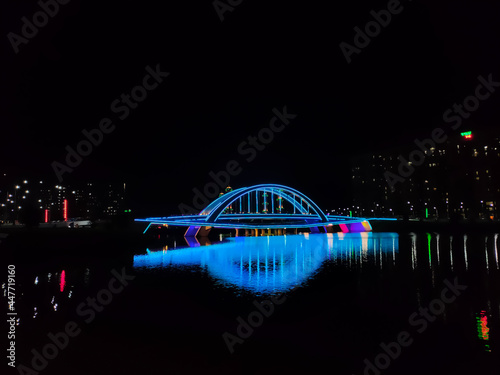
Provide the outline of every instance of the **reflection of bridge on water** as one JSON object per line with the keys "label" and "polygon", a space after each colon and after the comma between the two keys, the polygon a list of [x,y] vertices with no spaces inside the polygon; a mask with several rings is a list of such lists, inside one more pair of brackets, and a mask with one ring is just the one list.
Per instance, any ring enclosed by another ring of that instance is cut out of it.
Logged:
{"label": "reflection of bridge on water", "polygon": [[260,293],[282,292],[301,284],[314,275],[326,259],[344,264],[348,262],[351,267],[373,262],[378,265],[389,262],[394,264],[399,247],[397,233],[364,233],[312,234],[258,237],[235,237],[215,245],[174,250],[150,252],[145,255],[134,256],[134,267],[160,268],[165,267],[187,267],[194,266],[204,268],[221,283]]}
{"label": "reflection of bridge on water", "polygon": [[149,223],[148,227],[153,224],[162,225],[187,226],[186,237],[207,236],[211,228],[228,228],[235,229],[237,236],[242,234],[241,230],[245,231],[244,235],[273,234],[283,234],[284,229],[292,229],[307,228],[312,233],[324,232],[329,233],[340,231],[344,233],[353,232],[366,232],[371,231],[370,220],[396,220],[392,219],[365,218],[327,215],[308,197],[302,193],[287,186],[272,184],[261,184],[237,189],[222,195],[211,203],[197,215],[191,215],[147,218],[135,220]]}

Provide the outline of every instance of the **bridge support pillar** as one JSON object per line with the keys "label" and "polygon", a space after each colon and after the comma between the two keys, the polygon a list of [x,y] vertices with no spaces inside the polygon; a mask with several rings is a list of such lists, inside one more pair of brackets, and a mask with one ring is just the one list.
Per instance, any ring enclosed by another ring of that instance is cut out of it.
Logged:
{"label": "bridge support pillar", "polygon": [[199,226],[190,226],[186,231],[184,237],[196,237],[200,228]]}
{"label": "bridge support pillar", "polygon": [[198,234],[199,237],[207,237],[211,229],[211,227],[206,226],[202,226],[199,231]]}
{"label": "bridge support pillar", "polygon": [[196,236],[203,237],[207,237],[211,229],[211,227],[203,226],[189,226],[184,236],[185,237],[198,237]]}

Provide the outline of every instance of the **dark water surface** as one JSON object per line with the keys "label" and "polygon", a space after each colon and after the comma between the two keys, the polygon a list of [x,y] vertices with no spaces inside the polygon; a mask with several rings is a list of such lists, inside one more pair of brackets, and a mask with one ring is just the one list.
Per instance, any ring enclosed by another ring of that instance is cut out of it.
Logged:
{"label": "dark water surface", "polygon": [[[306,373],[319,374],[499,374],[500,280],[498,234],[372,233],[357,234],[322,234],[228,238],[203,244],[193,241],[189,244],[182,238],[160,238],[153,249],[132,244],[92,241],[49,256],[42,244],[15,256],[16,276],[16,309],[18,321],[16,332],[16,365],[43,367],[42,374],[187,374],[195,373],[236,374]],[[60,338],[60,349],[52,350],[49,332]],[[63,332],[69,321],[73,336],[65,340]],[[4,373],[20,373],[9,368],[5,358]],[[4,293],[7,270],[5,265],[2,277]]]}

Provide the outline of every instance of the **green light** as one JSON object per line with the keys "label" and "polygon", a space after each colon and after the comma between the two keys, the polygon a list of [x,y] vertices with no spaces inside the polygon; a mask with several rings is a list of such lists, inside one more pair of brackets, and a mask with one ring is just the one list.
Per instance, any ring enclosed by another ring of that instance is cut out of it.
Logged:
{"label": "green light", "polygon": [[428,218],[428,208],[426,208],[425,211],[425,217]]}
{"label": "green light", "polygon": [[466,132],[462,132],[461,135],[462,136],[467,136],[472,134],[472,132],[470,131]]}
{"label": "green light", "polygon": [[431,256],[431,234],[429,233],[427,233],[428,245],[429,259],[429,263],[430,267],[432,265]]}
{"label": "green light", "polygon": [[349,216],[352,217],[352,211],[349,211]]}

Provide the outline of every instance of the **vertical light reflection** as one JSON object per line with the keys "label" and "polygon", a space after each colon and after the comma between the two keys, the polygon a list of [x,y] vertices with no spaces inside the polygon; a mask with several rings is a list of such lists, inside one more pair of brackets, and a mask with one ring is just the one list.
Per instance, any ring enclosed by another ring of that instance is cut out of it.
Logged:
{"label": "vertical light reflection", "polygon": [[243,280],[243,263],[244,265],[243,258],[243,254],[241,251],[240,256],[240,284]]}
{"label": "vertical light reflection", "polygon": [[498,234],[495,234],[494,237],[494,252],[495,258],[497,269],[499,268],[498,254],[497,243]]}
{"label": "vertical light reflection", "polygon": [[333,249],[333,238],[334,234],[333,233],[329,233],[328,235],[327,233],[327,245],[328,255],[328,259],[331,260],[331,253]]}
{"label": "vertical light reflection", "polygon": [[412,263],[412,269],[414,270],[417,265],[417,261],[416,242],[416,235],[415,233],[411,233],[411,245]]}
{"label": "vertical light reflection", "polygon": [[[379,241],[379,252],[380,256],[381,268],[382,270],[383,263],[382,265],[383,261],[383,255],[381,243]],[[376,246],[375,239],[373,239],[373,245],[375,249]]]}
{"label": "vertical light reflection", "polygon": [[489,264],[488,247],[488,236],[486,236],[485,239],[485,260],[487,273],[489,273]]}
{"label": "vertical light reflection", "polygon": [[349,257],[348,261],[350,270],[351,268],[352,270],[352,261],[353,255],[354,249],[353,251],[353,246],[352,242],[349,242],[350,246],[349,247],[348,254],[345,255]]}
{"label": "vertical light reflection", "polygon": [[429,267],[433,268],[432,267],[432,263],[431,248],[431,241],[432,237],[430,233],[426,233],[427,239],[428,250],[429,262]]}
{"label": "vertical light reflection", "polygon": [[298,250],[296,246],[295,248],[295,254],[294,258],[295,262],[295,278],[297,282],[298,270],[298,259],[297,252]]}
{"label": "vertical light reflection", "polygon": [[273,246],[273,288],[277,287],[276,286],[276,258],[275,249]]}
{"label": "vertical light reflection", "polygon": [[268,253],[270,245],[269,242],[269,237],[267,237],[267,249],[265,253],[266,254],[265,259],[265,284],[268,284]]}
{"label": "vertical light reflection", "polygon": [[60,292],[63,292],[66,284],[65,275],[65,271],[64,269],[61,273],[60,282]]}
{"label": "vertical light reflection", "polygon": [[257,250],[257,259],[256,263],[257,273],[257,286],[259,285],[260,279],[260,250],[261,249]]}
{"label": "vertical light reflection", "polygon": [[450,251],[450,262],[452,272],[454,270],[453,259],[453,253],[452,248],[453,236],[450,236],[450,247],[449,245]]}
{"label": "vertical light reflection", "polygon": [[393,264],[395,267],[395,261],[396,257],[395,252],[395,239],[393,236],[392,242],[393,258]]}
{"label": "vertical light reflection", "polygon": [[437,256],[437,260],[439,266],[440,264],[440,247],[439,242],[440,238],[440,234],[436,234],[436,242]]}
{"label": "vertical light reflection", "polygon": [[249,257],[248,265],[249,263],[249,282],[251,281],[252,275],[252,270],[251,257],[251,253],[249,249],[248,259]]}
{"label": "vertical light reflection", "polygon": [[431,278],[432,286],[435,287],[435,277],[436,267],[433,267],[432,264],[432,255],[431,257],[432,251],[432,235],[429,233],[427,233],[428,244],[429,262],[429,266],[431,270]]}
{"label": "vertical light reflection", "polygon": [[464,255],[466,270],[468,270],[468,263],[467,246],[467,236],[468,235],[464,234],[463,239],[464,251]]}
{"label": "vertical light reflection", "polygon": [[368,258],[368,232],[362,232],[361,235],[361,240],[362,238],[361,244],[362,244],[361,248],[361,252],[362,256],[360,260],[360,266],[363,262],[367,262]]}
{"label": "vertical light reflection", "polygon": [[283,256],[284,258],[283,252],[281,252],[281,265],[280,269],[281,273],[281,280],[283,280],[284,276],[284,260]]}

